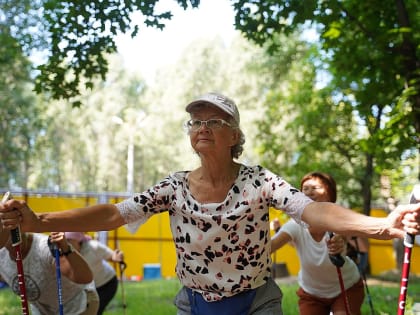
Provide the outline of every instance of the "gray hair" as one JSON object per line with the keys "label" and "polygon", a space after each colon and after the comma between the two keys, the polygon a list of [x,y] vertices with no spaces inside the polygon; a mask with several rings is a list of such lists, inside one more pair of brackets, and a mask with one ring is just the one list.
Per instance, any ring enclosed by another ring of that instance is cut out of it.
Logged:
{"label": "gray hair", "polygon": [[236,122],[233,118],[228,121],[232,124],[233,128],[234,128],[238,129],[239,135],[239,139],[238,143],[231,147],[231,155],[232,157],[237,159],[242,154],[243,150],[243,146],[245,143],[245,136],[243,132]]}

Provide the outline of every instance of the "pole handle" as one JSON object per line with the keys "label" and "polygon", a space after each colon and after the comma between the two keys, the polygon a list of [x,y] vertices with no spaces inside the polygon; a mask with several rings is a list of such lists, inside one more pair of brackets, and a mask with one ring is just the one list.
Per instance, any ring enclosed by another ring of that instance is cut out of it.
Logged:
{"label": "pole handle", "polygon": [[[416,184],[414,187],[410,196],[410,200],[409,203],[411,204],[415,204],[420,202],[420,184]],[[415,239],[415,235],[414,234],[406,233],[404,237],[404,246],[411,248],[414,246]]]}
{"label": "pole handle", "polygon": [[[10,231],[11,235],[12,245],[14,247],[21,244],[22,240],[20,229],[19,227],[16,228]],[[12,196],[10,192],[8,190],[4,195],[2,199],[2,203],[4,203],[9,200],[12,199]]]}
{"label": "pole handle", "polygon": [[[334,255],[329,255],[330,260],[336,267],[340,268],[344,265],[345,261],[345,260],[340,254],[336,254]],[[329,232],[329,236],[331,239],[334,235],[333,232]]]}
{"label": "pole handle", "polygon": [[404,236],[404,246],[407,247],[412,248],[414,245],[415,240],[415,236],[414,234],[406,233]]}
{"label": "pole handle", "polygon": [[[11,231],[12,246],[15,250],[18,278],[20,294],[22,309],[22,315],[29,315],[29,310],[27,298],[26,293],[26,288],[25,283],[23,266],[20,245],[22,241],[21,235],[19,226]],[[12,198],[11,192],[7,191],[2,198],[2,203],[4,203]]]}
{"label": "pole handle", "polygon": [[[410,270],[412,248],[414,244],[415,235],[406,233],[404,237],[404,257],[401,276],[400,287],[400,297],[399,295],[397,314],[400,315],[405,315],[406,300]],[[414,187],[412,192],[410,196],[410,204],[414,204],[420,202],[420,184],[416,184]]]}
{"label": "pole handle", "polygon": [[124,261],[120,261],[119,263],[120,269],[123,273],[127,267],[127,265]]}

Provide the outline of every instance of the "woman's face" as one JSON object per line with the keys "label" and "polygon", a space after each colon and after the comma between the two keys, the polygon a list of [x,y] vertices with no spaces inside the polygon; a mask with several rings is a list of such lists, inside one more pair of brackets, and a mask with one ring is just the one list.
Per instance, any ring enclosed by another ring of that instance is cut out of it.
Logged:
{"label": "woman's face", "polygon": [[331,201],[330,197],[329,197],[327,188],[322,182],[319,178],[311,178],[302,183],[302,192],[307,196],[313,200],[318,202],[327,201],[327,202]]}
{"label": "woman's face", "polygon": [[[216,128],[210,127],[203,123],[197,130],[189,130],[190,141],[193,148],[197,153],[204,153],[215,152],[224,153],[228,152],[230,154],[231,147],[237,143],[238,139],[238,133],[237,129],[233,129],[223,122],[220,127]],[[230,116],[220,109],[214,106],[203,106],[196,110],[191,112],[191,119],[194,120],[207,121],[211,119],[221,119],[229,123]]]}

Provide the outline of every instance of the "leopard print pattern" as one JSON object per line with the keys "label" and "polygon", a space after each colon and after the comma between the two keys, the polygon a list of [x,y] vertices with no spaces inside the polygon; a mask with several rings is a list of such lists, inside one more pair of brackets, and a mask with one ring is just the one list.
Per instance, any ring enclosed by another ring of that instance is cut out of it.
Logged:
{"label": "leopard print pattern", "polygon": [[176,249],[177,258],[176,273],[182,284],[202,294],[207,301],[215,301],[225,297],[231,296],[248,289],[256,288],[264,284],[270,276],[271,270],[269,217],[269,208],[273,207],[284,211],[299,223],[306,225],[301,220],[301,215],[305,206],[313,201],[277,175],[260,166],[241,166],[239,174],[223,202],[202,204],[193,198],[188,186],[188,171],[174,173],[143,193],[137,194],[116,205],[128,225],[129,229],[133,232],[153,214],[169,211],[171,229]]}

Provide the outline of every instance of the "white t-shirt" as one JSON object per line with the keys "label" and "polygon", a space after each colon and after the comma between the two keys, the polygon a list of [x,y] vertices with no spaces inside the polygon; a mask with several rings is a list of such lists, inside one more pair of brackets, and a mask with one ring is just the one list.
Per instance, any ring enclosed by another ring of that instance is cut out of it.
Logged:
{"label": "white t-shirt", "polygon": [[84,258],[93,272],[95,285],[96,287],[100,287],[105,284],[113,278],[116,274],[114,268],[106,261],[112,257],[113,251],[109,248],[103,244],[95,240],[88,240],[90,241],[83,242],[80,251],[80,253]]}
{"label": "white t-shirt", "polygon": [[[48,236],[41,234],[33,234],[33,239],[31,247],[23,261],[23,265],[25,282],[27,298],[32,307],[36,307],[41,314],[46,315],[55,315],[59,313],[57,282],[55,264],[55,260],[51,253],[47,243]],[[87,298],[85,290],[90,285],[77,284],[62,276],[61,280],[62,286],[62,293],[64,312],[66,314],[81,314],[86,308],[87,302]],[[0,274],[5,281],[16,294],[20,296],[17,271],[16,262],[10,258],[7,248],[0,248],[0,259],[1,263]]]}
{"label": "white t-shirt", "polygon": [[[336,266],[331,263],[329,256],[326,241],[329,237],[327,232],[320,242],[315,241],[310,234],[309,230],[297,224],[294,221],[290,220],[282,226],[280,231],[289,234],[292,240],[291,243],[296,247],[300,262],[300,269],[298,275],[298,282],[302,289],[308,293],[323,298],[331,298],[335,297],[341,293],[340,285]],[[357,266],[352,259],[347,256],[343,256],[345,262],[341,269],[345,290],[354,285],[360,278],[360,274]]]}
{"label": "white t-shirt", "polygon": [[271,265],[270,247],[269,208],[281,209],[296,220],[300,221],[304,207],[313,201],[278,176],[260,166],[249,167],[242,164],[238,176],[224,200],[219,203],[201,203],[195,200],[188,187],[188,172],[176,172],[145,192],[133,196],[116,205],[131,230],[134,231],[151,216],[159,212],[169,211],[171,229],[176,248],[177,258],[176,272],[182,284],[202,294],[207,301],[213,301],[261,286],[270,277]]}

